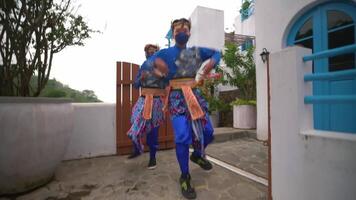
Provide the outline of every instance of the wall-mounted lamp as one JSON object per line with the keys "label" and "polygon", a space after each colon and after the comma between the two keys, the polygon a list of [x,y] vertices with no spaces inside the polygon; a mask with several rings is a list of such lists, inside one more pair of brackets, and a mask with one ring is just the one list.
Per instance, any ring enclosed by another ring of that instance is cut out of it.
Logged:
{"label": "wall-mounted lamp", "polygon": [[260,55],[263,62],[264,63],[267,61],[269,56],[270,52],[268,52],[266,48],[263,48],[262,53]]}

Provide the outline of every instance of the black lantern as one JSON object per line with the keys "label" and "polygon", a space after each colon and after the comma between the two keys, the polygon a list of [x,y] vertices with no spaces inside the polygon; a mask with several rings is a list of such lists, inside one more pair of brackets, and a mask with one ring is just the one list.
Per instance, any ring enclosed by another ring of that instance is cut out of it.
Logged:
{"label": "black lantern", "polygon": [[264,64],[266,62],[269,56],[270,52],[268,52],[266,48],[263,48],[262,53],[260,55],[263,62]]}

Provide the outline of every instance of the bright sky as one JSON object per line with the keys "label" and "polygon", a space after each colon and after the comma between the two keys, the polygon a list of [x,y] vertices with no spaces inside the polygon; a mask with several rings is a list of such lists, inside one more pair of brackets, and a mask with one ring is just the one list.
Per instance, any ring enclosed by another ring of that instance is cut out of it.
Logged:
{"label": "bright sky", "polygon": [[81,6],[77,12],[85,18],[91,28],[100,30],[103,34],[93,34],[92,38],[85,40],[85,47],[69,47],[54,56],[51,77],[58,80],[74,89],[81,90],[87,89],[93,90],[102,101],[114,103],[116,99],[116,61],[123,61],[141,64],[145,59],[143,48],[146,43],[154,43],[158,44],[163,48],[167,41],[164,37],[169,29],[171,20],[178,18],[184,17],[188,18],[198,5],[224,11],[225,29],[233,30],[234,19],[238,12],[241,2],[240,0],[181,0],[177,1],[167,0],[130,0],[126,1],[118,0],[76,0],[74,3]]}

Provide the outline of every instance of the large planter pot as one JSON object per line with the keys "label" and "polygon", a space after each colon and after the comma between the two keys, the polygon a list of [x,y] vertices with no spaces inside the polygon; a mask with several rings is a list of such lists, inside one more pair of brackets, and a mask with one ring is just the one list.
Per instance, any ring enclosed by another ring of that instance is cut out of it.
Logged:
{"label": "large planter pot", "polygon": [[73,107],[68,99],[33,98],[5,97],[0,97],[0,195],[24,192],[33,189],[49,182],[54,175],[56,168],[63,159],[71,134],[73,126]]}
{"label": "large planter pot", "polygon": [[256,120],[257,116],[256,111],[256,106],[248,105],[240,105],[236,106],[233,106],[233,126],[234,128],[245,129],[255,129],[256,127]]}
{"label": "large planter pot", "polygon": [[214,128],[218,127],[219,123],[219,117],[218,112],[211,112],[213,113],[209,114],[210,120],[213,127]]}

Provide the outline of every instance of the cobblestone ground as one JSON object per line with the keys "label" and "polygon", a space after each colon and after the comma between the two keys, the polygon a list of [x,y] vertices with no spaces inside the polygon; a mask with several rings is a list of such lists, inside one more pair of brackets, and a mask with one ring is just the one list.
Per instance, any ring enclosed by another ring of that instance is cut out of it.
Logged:
{"label": "cobblestone ground", "polygon": [[237,140],[228,141],[223,143],[217,143],[209,145],[207,151],[209,155],[239,168],[264,178],[267,178],[268,174],[268,147],[262,144],[263,142],[256,140],[252,138],[245,137]]}
{"label": "cobblestone ground", "polygon": [[[165,151],[159,151],[157,155],[157,168],[149,171],[146,167],[148,159],[147,153],[134,160],[127,160],[125,156],[114,156],[79,160],[63,162],[58,169],[54,180],[45,186],[38,189],[27,194],[16,198],[18,200],[123,200],[170,200],[183,199],[180,193],[178,184],[179,170],[174,150],[169,150]],[[262,200],[266,199],[267,193],[267,187],[238,175],[216,165],[212,171],[206,172],[201,169],[195,164],[190,162],[190,166],[192,178],[192,183],[196,188],[198,199],[205,200]],[[227,151],[234,151],[241,161],[248,164],[248,159],[244,159],[241,153],[244,148],[256,143],[245,139],[242,145],[238,141],[213,144],[207,151],[213,155],[220,153],[224,155],[228,155]],[[245,154],[248,154],[249,150],[244,150]],[[8,198],[0,198],[0,200],[8,200]],[[250,155],[244,155],[248,157],[255,157]],[[228,156],[233,157],[234,153]],[[236,144],[241,147],[236,148]]]}

